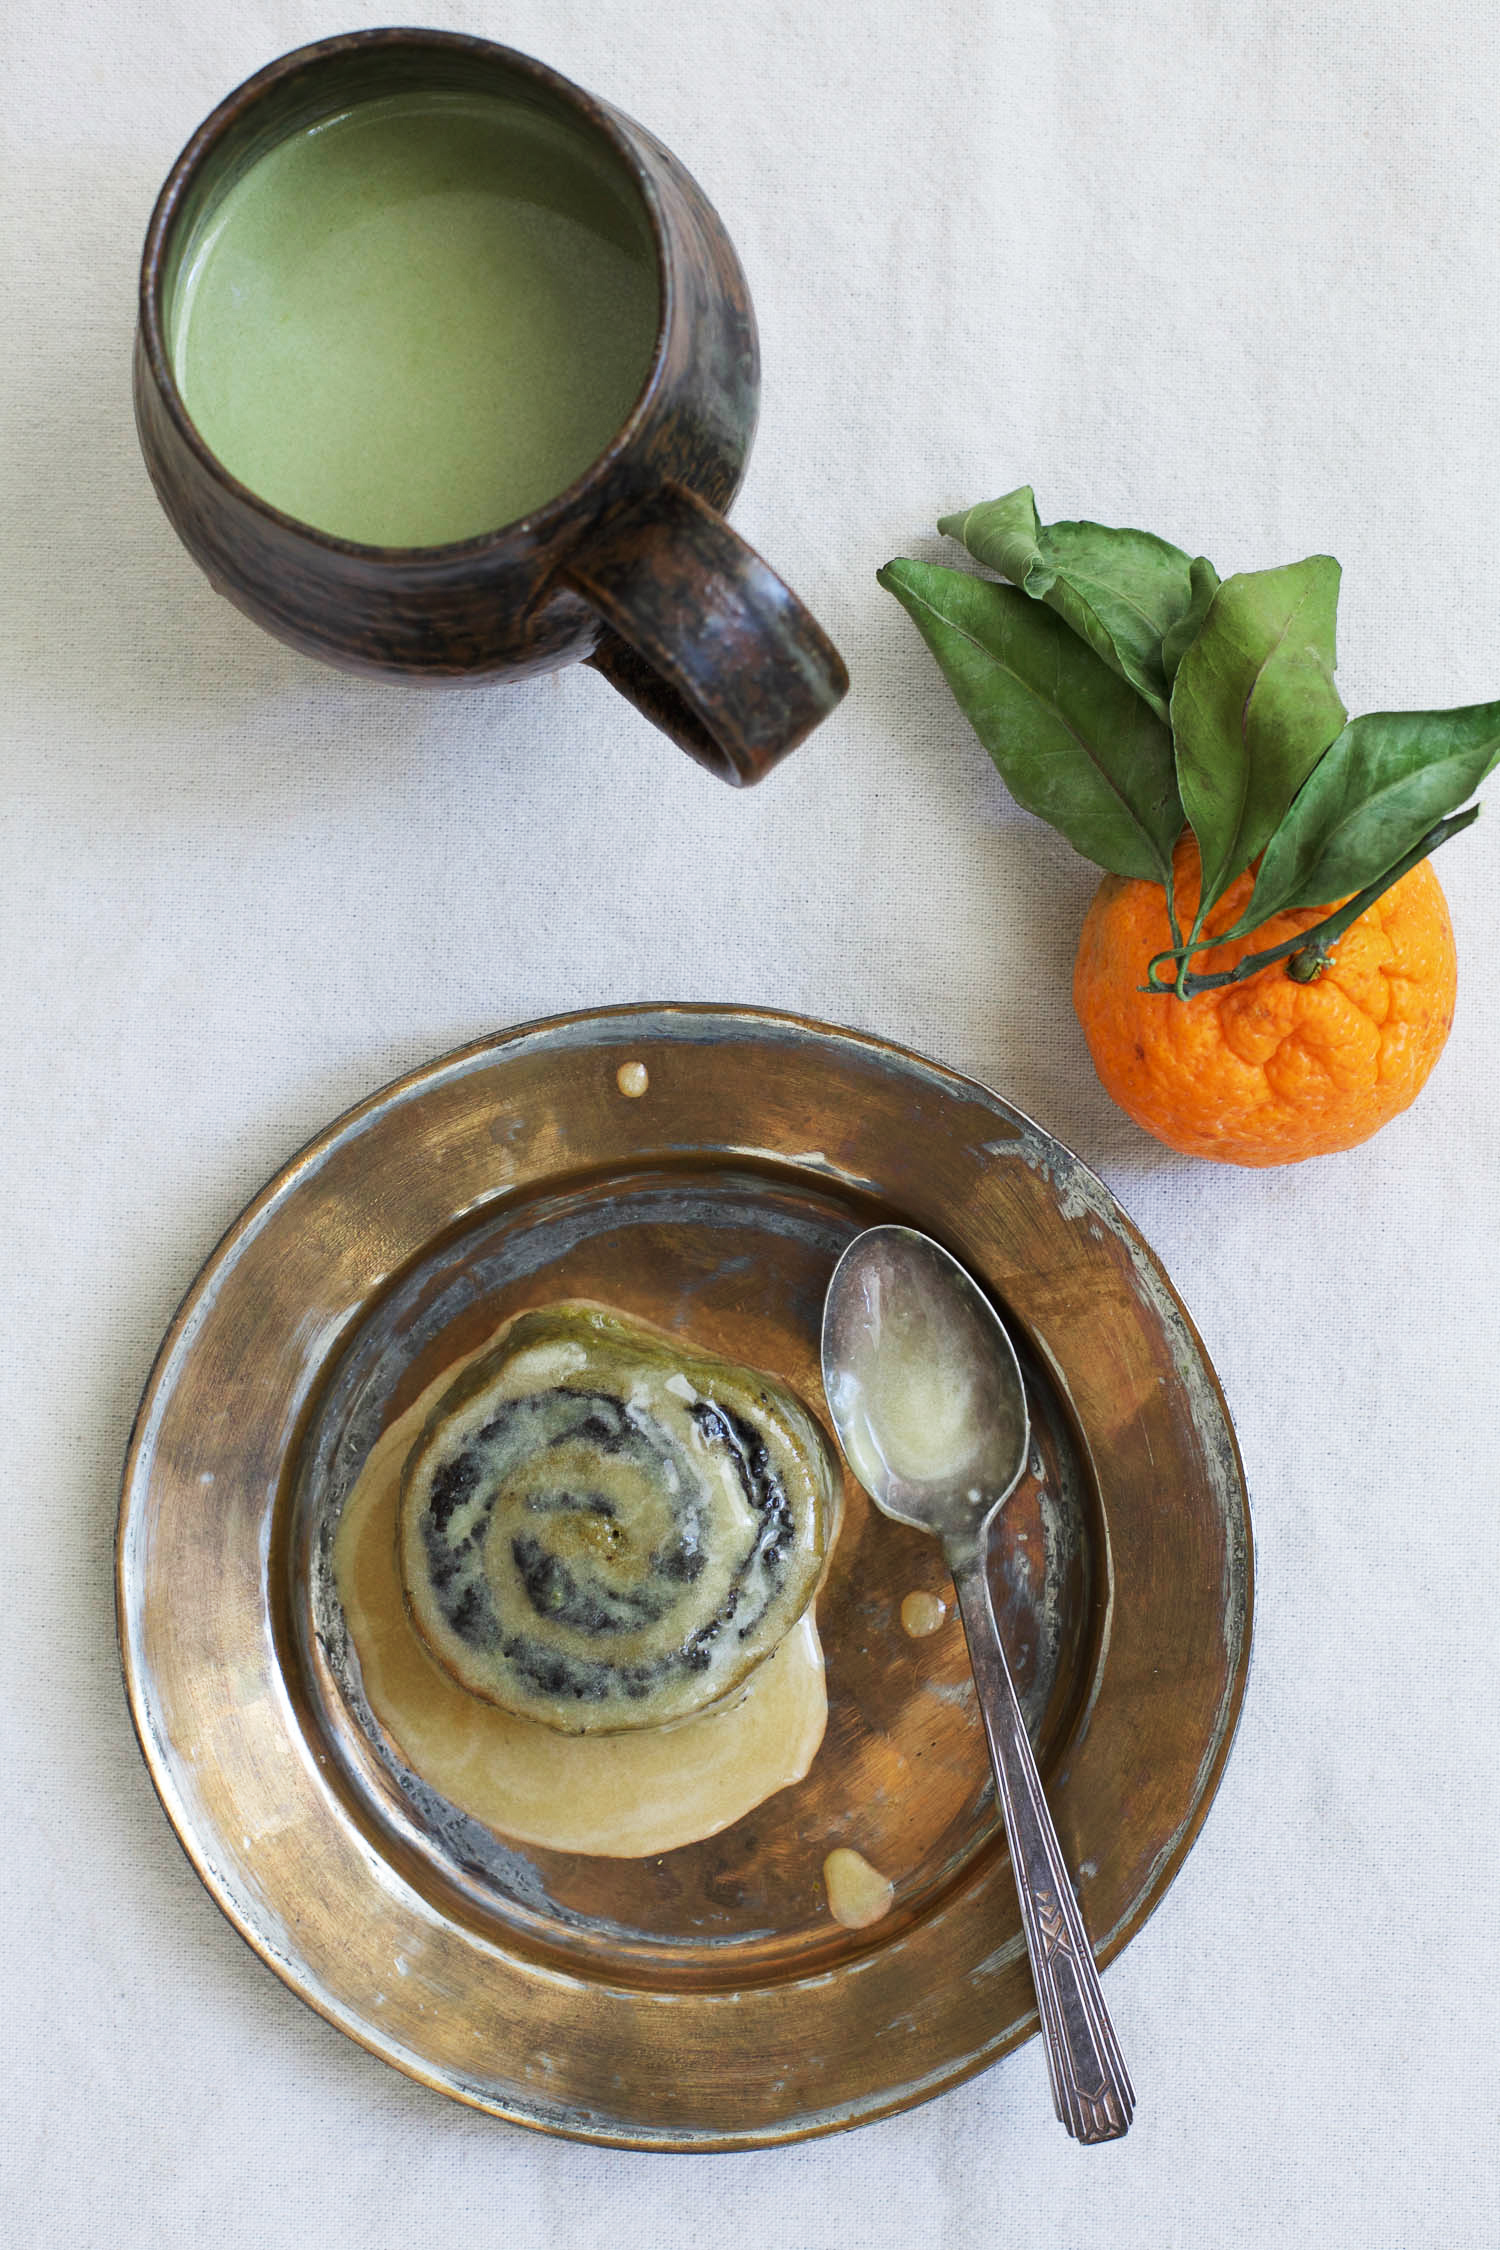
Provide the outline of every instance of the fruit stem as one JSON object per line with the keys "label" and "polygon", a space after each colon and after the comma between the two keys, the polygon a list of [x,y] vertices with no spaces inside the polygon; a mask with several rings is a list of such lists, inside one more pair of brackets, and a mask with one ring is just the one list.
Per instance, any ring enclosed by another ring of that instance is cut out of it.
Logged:
{"label": "fruit stem", "polygon": [[[1149,964],[1144,992],[1173,993],[1181,999],[1248,980],[1262,969],[1284,959],[1289,961],[1288,974],[1300,982],[1311,982],[1329,965],[1331,946],[1372,904],[1426,856],[1477,820],[1480,808],[1477,803],[1435,824],[1407,854],[1323,921],[1272,948],[1245,956],[1232,970],[1200,976],[1187,973],[1186,956],[1173,983],[1156,982],[1153,973],[1160,954]],[[1219,938],[1209,938],[1199,950],[1224,941]]]}

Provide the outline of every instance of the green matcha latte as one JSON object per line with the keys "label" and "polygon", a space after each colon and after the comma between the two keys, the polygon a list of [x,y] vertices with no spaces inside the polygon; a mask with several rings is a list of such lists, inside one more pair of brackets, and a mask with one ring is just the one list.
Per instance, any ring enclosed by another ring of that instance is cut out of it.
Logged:
{"label": "green matcha latte", "polygon": [[289,137],[242,172],[198,226],[173,290],[168,324],[175,378],[198,432],[228,470],[262,498],[307,524],[352,541],[417,547],[464,539],[514,521],[565,489],[600,455],[630,413],[650,366],[660,309],[656,257],[648,219],[627,178],[575,131],[521,103],[461,94],[405,93],[360,105]]}

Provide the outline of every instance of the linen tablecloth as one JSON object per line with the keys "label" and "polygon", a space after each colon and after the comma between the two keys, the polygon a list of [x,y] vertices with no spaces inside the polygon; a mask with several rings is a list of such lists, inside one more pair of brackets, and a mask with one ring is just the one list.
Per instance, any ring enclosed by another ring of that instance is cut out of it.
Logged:
{"label": "linen tablecloth", "polygon": [[[1461,946],[1460,1004],[1448,1051],[1418,1105],[1358,1153],[1257,1175],[1179,1159],[1140,1135],[1098,1089],[1068,1003],[1071,954],[1094,872],[1012,803],[874,570],[897,552],[938,558],[937,515],[1030,480],[1045,515],[1146,525],[1231,571],[1331,549],[1344,563],[1340,685],[1350,709],[1427,708],[1500,696],[1496,579],[1500,22],[1488,7],[1269,0],[740,0],[491,0],[431,15],[532,51],[654,129],[702,180],[744,258],[763,333],[764,414],[736,522],[798,588],[846,653],[854,687],[835,717],[761,789],[741,797],[695,769],[586,672],[449,695],[357,682],[289,653],[212,595],[156,507],[131,429],[129,358],[140,241],[159,180],[199,118],[242,76],[304,39],[383,18],[366,0],[53,1],[5,23],[3,444],[4,1242],[3,2010],[0,2207],[16,2244],[351,2250],[417,2239],[631,2250],[739,2241],[769,2250],[902,2246],[1494,2245],[1497,2217],[1497,1406],[1499,807],[1439,859]],[[1163,1905],[1105,1979],[1140,2098],[1126,2142],[1082,2151],[1055,2126],[1035,2045],[934,2104],[848,2136],[749,2156],[651,2158],[544,2140],[462,2110],[385,2068],[298,2004],[225,1925],[174,1842],[136,1752],[116,1670],[110,1553],[124,1440],[161,1332],[202,1257],[259,1183],[332,1115],[414,1063],[495,1028],[567,1007],[667,997],[763,1003],[881,1032],[990,1083],[1097,1167],[1164,1258],[1215,1359],[1239,1425],[1258,1537],[1257,1645],[1239,1740],[1207,1827]]]}

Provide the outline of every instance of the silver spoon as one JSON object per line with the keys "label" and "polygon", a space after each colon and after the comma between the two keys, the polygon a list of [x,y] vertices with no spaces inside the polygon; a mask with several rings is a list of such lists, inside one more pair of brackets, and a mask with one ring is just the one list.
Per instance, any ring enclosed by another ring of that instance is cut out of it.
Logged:
{"label": "silver spoon", "polygon": [[1029,1447],[1028,1415],[1016,1352],[996,1313],[966,1271],[930,1238],[904,1226],[880,1226],[862,1233],[844,1250],[829,1284],[822,1327],[822,1380],[840,1440],[853,1472],[884,1515],[938,1536],[954,1580],[1015,1874],[1057,2114],[1072,2135],[1085,2143],[1119,2138],[1129,2129],[1135,2098],[1105,2005],[1090,1946],[1043,1792],[994,1616],[985,1567],[990,1523],[1023,1474]]}

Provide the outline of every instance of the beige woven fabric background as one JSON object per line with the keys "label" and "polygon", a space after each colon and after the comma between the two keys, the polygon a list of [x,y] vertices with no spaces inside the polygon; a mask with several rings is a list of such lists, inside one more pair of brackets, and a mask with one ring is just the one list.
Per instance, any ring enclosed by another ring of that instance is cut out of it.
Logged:
{"label": "beige woven fabric background", "polygon": [[[365,0],[57,0],[6,15],[0,215],[4,1082],[0,1361],[3,1443],[0,2209],[17,2244],[351,2250],[422,2241],[604,2250],[894,2250],[910,2244],[1166,2250],[1327,2242],[1485,2250],[1497,2240],[1497,1254],[1500,1250],[1500,807],[1441,859],[1463,957],[1451,1048],[1417,1109],[1358,1154],[1260,1176],[1174,1159],[1114,1113],[1094,1082],[1066,993],[1091,871],[1011,804],[874,571],[893,552],[935,554],[938,513],[1031,479],[1047,514],[1145,524],[1234,570],[1332,548],[1345,564],[1341,683],[1351,709],[1445,705],[1498,695],[1500,23],[1485,5],[1359,0],[822,0],[499,0],[430,12],[534,51],[653,127],[702,178],[744,256],[763,329],[765,411],[737,521],[802,591],[846,652],[855,685],[840,713],[764,789],[740,799],[694,770],[586,674],[447,698],[342,680],[266,640],[207,590],[154,504],[130,426],[129,355],[140,236],[176,148],[224,91],[284,47],[382,15]],[[671,996],[769,1003],[886,1033],[989,1081],[1097,1166],[1165,1258],[1215,1357],[1239,1423],[1258,1528],[1258,1642],[1241,1737],[1208,1828],[1157,1916],[1108,1977],[1141,2100],[1126,2144],[1080,2152],[1055,2127],[1034,2048],[925,2110],[835,2141],[734,2159],[641,2158],[540,2140],[451,2107],[377,2063],[303,2009],[230,1933],[180,1855],[138,1762],[117,1681],[109,1574],[118,1471],[132,1410],[164,1324],[203,1255],[259,1182],[324,1121],[405,1067],[492,1028],[568,1006]]]}

